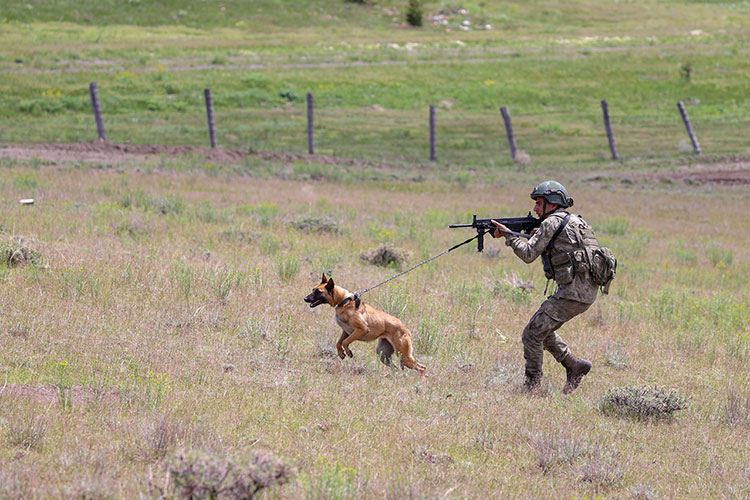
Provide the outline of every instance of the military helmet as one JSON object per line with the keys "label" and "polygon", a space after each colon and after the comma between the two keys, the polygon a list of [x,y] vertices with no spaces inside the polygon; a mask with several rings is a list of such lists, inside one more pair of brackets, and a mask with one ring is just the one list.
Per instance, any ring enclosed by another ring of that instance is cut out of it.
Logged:
{"label": "military helmet", "polygon": [[563,185],[556,181],[552,180],[548,180],[536,185],[530,196],[535,200],[540,197],[541,197],[547,200],[547,202],[555,204],[561,207],[566,208],[573,206],[574,200],[570,198],[566,189]]}

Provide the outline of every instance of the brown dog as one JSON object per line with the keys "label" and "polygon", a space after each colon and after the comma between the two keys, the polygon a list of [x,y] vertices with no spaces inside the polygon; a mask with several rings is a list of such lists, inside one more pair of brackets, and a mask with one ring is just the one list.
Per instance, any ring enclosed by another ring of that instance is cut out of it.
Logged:
{"label": "brown dog", "polygon": [[333,280],[328,278],[323,274],[321,283],[313,289],[312,293],[304,298],[305,302],[309,303],[311,308],[327,303],[336,309],[336,321],[342,329],[342,334],[336,345],[339,356],[342,360],[347,356],[354,357],[348,345],[355,341],[371,341],[378,340],[377,352],[380,356],[381,361],[390,366],[390,357],[396,349],[401,355],[401,370],[404,366],[418,371],[423,380],[426,368],[415,360],[412,353],[411,333],[407,327],[398,319],[386,313],[361,302],[359,298],[347,290],[335,285]]}

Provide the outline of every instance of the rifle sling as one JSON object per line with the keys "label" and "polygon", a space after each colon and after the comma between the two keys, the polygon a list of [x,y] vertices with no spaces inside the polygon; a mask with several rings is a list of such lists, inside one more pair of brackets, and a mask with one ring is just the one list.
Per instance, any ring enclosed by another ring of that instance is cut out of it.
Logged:
{"label": "rifle sling", "polygon": [[570,213],[566,213],[566,215],[563,219],[562,222],[556,231],[544,251],[548,253],[554,248],[554,243],[568,222],[570,217]]}

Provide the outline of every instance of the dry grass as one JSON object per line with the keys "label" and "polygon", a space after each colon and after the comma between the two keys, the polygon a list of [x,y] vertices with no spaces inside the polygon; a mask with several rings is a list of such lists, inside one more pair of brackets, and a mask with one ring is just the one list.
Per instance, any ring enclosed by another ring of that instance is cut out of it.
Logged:
{"label": "dry grass", "polygon": [[[169,172],[17,165],[0,173],[0,225],[37,242],[48,267],[0,265],[0,386],[49,388],[47,392],[4,391],[0,396],[0,497],[44,498],[79,495],[126,498],[151,495],[149,480],[163,489],[168,466],[183,447],[240,461],[265,448],[298,471],[287,484],[268,487],[265,498],[555,498],[561,490],[575,497],[660,498],[726,498],[747,492],[750,441],[745,431],[749,317],[750,220],[734,216],[750,208],[744,191],[728,187],[599,184],[558,172],[511,173],[502,187],[440,183],[327,183]],[[410,252],[415,263],[471,236],[446,227],[478,215],[524,215],[529,209],[528,191],[537,178],[557,177],[569,185],[579,211],[595,226],[621,216],[630,222],[626,233],[601,236],[623,264],[610,294],[559,331],[575,352],[593,361],[595,368],[571,397],[561,395],[565,370],[547,356],[543,389],[530,395],[520,390],[523,363],[520,332],[543,298],[544,278],[538,265],[526,266],[496,240],[485,243],[501,251],[489,260],[466,246],[365,295],[365,301],[398,315],[415,334],[415,356],[428,367],[428,380],[381,365],[372,344],[354,344],[354,359],[340,360],[329,351],[340,334],[330,308],[309,309],[302,300],[324,271],[332,271],[337,283],[353,291],[368,287],[396,273],[360,260],[359,253],[387,241]],[[671,386],[690,399],[690,407],[666,424],[602,416],[596,405],[612,387]],[[6,174],[34,172],[42,182],[33,207],[16,205],[20,192]],[[345,233],[299,231],[288,224],[312,213],[338,221]],[[550,457],[546,473],[529,436],[546,436]],[[715,266],[709,250],[719,244],[734,257]],[[126,193],[140,193],[143,200],[172,200],[159,205],[124,203]],[[53,387],[72,387],[70,404],[62,405]],[[550,435],[570,440],[573,452],[555,444]],[[30,421],[45,424],[25,440]],[[513,283],[534,284],[518,293]]]}

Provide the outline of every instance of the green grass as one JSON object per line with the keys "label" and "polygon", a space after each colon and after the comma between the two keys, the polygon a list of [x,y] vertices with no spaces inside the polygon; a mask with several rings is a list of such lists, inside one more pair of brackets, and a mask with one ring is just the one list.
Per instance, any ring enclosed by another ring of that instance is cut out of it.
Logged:
{"label": "green grass", "polygon": [[[430,24],[421,30],[400,27],[384,9],[403,9],[396,1],[364,6],[331,0],[308,4],[306,9],[290,8],[293,2],[258,4],[248,11],[243,2],[228,2],[223,12],[212,5],[138,2],[103,5],[83,2],[68,10],[36,1],[8,8],[0,35],[7,43],[0,50],[0,68],[8,71],[1,81],[0,130],[5,142],[86,142],[95,136],[87,83],[98,81],[108,138],[116,142],[208,145],[202,88],[212,87],[220,148],[306,152],[304,95],[311,91],[316,97],[317,148],[320,153],[394,163],[428,162],[427,107],[446,101],[438,110],[438,161],[440,165],[512,166],[498,108],[510,106],[519,146],[535,164],[593,165],[609,158],[599,100],[608,99],[620,156],[625,159],[681,157],[687,136],[675,105],[684,100],[705,153],[748,153],[742,131],[750,126],[745,74],[750,71],[745,44],[749,14],[744,3],[658,2],[596,3],[602,17],[591,15],[591,3],[581,1],[561,7],[545,1],[505,5],[466,4],[467,18],[477,24],[480,16],[496,28],[466,32]],[[451,5],[431,1],[425,8],[432,15]],[[299,30],[296,16],[305,16],[308,29]],[[684,80],[684,66],[691,66],[690,81]]]}

